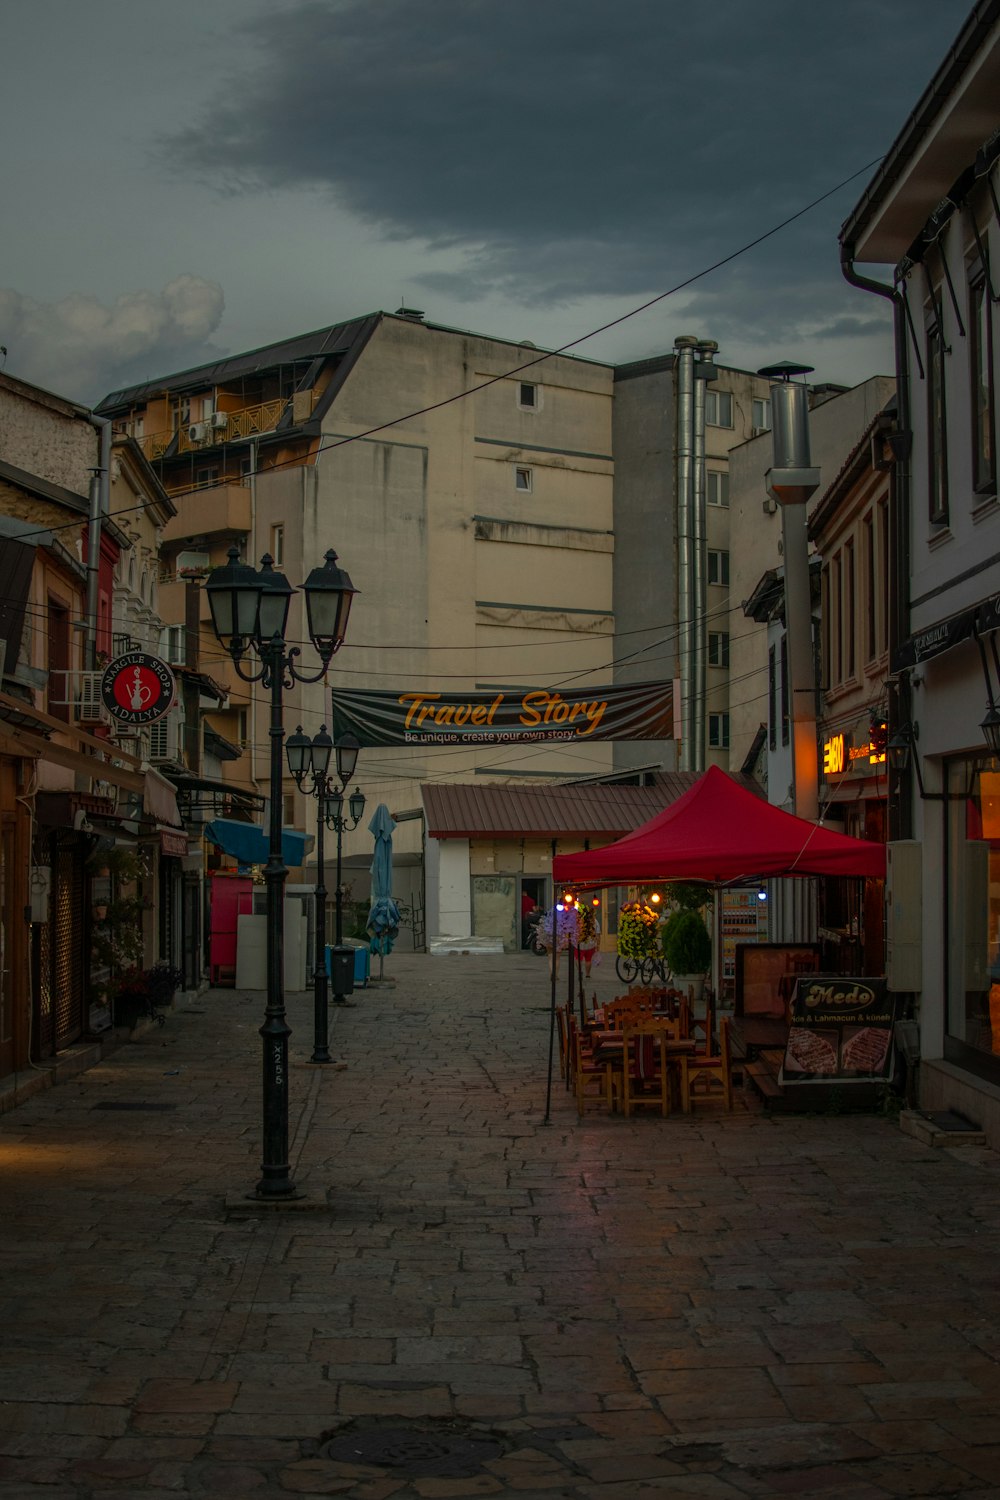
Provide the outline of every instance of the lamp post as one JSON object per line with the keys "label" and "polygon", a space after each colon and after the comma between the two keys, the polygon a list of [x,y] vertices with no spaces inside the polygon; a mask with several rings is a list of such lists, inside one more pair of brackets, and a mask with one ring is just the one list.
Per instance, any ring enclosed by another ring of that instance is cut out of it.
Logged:
{"label": "lamp post", "polygon": [[[356,740],[348,736],[337,747],[337,772],[342,788],[338,791],[327,772],[334,748],[333,741],[324,725],[311,741],[300,728],[287,740],[286,751],[289,769],[299,788],[317,799],[317,879],[315,892],[314,1049],[310,1060],[315,1063],[331,1063],[328,1045],[328,978],[325,953],[326,899],[324,852],[324,831],[326,827],[338,830],[338,895],[340,880],[339,847],[341,829],[337,823],[343,804],[343,787],[353,774],[359,748]],[[351,812],[358,811],[352,827],[357,825],[364,811],[365,799],[357,790],[350,799]],[[338,921],[337,946],[341,946],[340,926]],[[339,980],[340,968],[337,964],[334,977]]]}
{"label": "lamp post", "polygon": [[[357,787],[348,800],[348,816],[344,815],[344,791],[354,772],[358,756],[358,742],[352,736],[344,736],[336,748],[337,773],[341,788],[329,792],[326,805],[326,825],[336,831],[335,943],[334,954],[338,956],[343,947],[343,892],[341,871],[342,865],[342,836],[345,831],[352,831],[360,823],[365,807],[365,797]],[[340,987],[343,983],[343,957],[339,963],[334,959],[334,1005],[345,1005],[349,1003]]]}
{"label": "lamp post", "polygon": [[[215,634],[244,682],[261,682],[270,692],[270,802],[268,859],[265,869],[267,920],[266,967],[267,1000],[265,1018],[260,1030],[262,1045],[263,1161],[254,1196],[271,1201],[295,1196],[288,1160],[288,1028],[284,1002],[284,885],[288,874],[282,855],[282,781],[283,691],[298,682],[316,682],[325,675],[332,657],[343,644],[355,590],[347,573],[336,566],[336,553],[327,551],[323,565],[313,569],[304,583],[308,634],[321,662],[320,671],[307,675],[294,664],[301,650],[288,646],[284,635],[293,587],[273,567],[271,555],[264,555],[259,572],[241,561],[234,546],[225,565],[212,571],[206,585]],[[254,652],[260,667],[251,671],[243,662]]]}

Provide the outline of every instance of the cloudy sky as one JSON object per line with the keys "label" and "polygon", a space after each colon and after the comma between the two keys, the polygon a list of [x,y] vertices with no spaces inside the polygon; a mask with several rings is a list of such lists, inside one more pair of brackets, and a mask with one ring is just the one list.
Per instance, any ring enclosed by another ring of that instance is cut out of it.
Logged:
{"label": "cloudy sky", "polygon": [[892,367],[886,306],[842,282],[836,233],[868,180],[965,20],[972,0],[438,0],[29,0],[6,0],[3,23],[0,285],[0,364],[10,373],[88,403],[117,387],[381,308],[420,307],[432,321],[554,348],[580,339],[740,248],[852,175],[862,174],[794,224],[686,290],[575,346],[589,357],[621,362],[668,351],[679,332],[716,338],[722,362],[753,368],[783,357],[814,365],[817,379],[851,383]]}

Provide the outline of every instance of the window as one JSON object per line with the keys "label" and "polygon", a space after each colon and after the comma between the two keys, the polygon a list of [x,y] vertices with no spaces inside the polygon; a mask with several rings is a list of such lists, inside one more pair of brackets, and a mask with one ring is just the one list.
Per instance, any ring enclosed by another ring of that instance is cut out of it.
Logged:
{"label": "window", "polygon": [[220,470],[218,466],[202,467],[195,470],[195,487],[200,488],[207,488],[219,484]]}
{"label": "window", "polygon": [[730,717],[728,712],[710,713],[708,717],[709,723],[709,747],[715,749],[729,749]]}
{"label": "window", "polygon": [[238,742],[241,747],[246,747],[249,739],[249,716],[247,708],[243,708],[238,711]]}
{"label": "window", "polygon": [[708,666],[729,669],[729,647],[730,637],[728,632],[708,632]]}
{"label": "window", "polygon": [[294,793],[287,793],[282,796],[283,814],[283,821],[285,826],[290,828],[295,826],[295,803],[296,801]]}
{"label": "window", "polygon": [[855,618],[856,614],[855,585],[855,551],[853,541],[848,541],[844,551],[844,616],[846,673],[848,678],[854,678],[856,663],[856,637]]}
{"label": "window", "polygon": [[777,747],[777,685],[776,676],[777,670],[776,649],[773,645],[769,648],[768,659],[768,711],[769,747],[773,752]]}
{"label": "window", "polygon": [[[878,506],[878,537],[880,582],[879,593],[885,602],[888,598],[889,558],[889,520],[888,503],[883,499]],[[879,643],[881,652],[888,649],[888,605],[883,602],[879,620]]]}
{"label": "window", "polygon": [[709,550],[707,554],[708,576],[708,583],[725,586],[729,586],[729,552],[725,550]]}
{"label": "window", "polygon": [[841,577],[841,556],[838,552],[833,561],[831,576],[831,618],[830,622],[832,653],[832,684],[839,684],[843,679],[843,648]]}
{"label": "window", "polygon": [[189,397],[181,397],[172,410],[172,423],[174,430],[188,426],[191,421],[191,402]]}
{"label": "window", "polygon": [[945,365],[946,347],[939,317],[935,317],[927,332],[927,437],[929,520],[932,525],[947,525],[949,519],[947,473]]}
{"label": "window", "polygon": [[989,288],[985,272],[979,266],[969,288],[970,306],[970,330],[969,345],[973,439],[973,487],[978,494],[996,494],[995,413],[993,378],[992,324]]}
{"label": "window", "polygon": [[995,836],[1000,795],[1000,765],[995,761],[955,760],[946,766],[948,836],[945,851],[944,887],[946,892],[948,928],[958,939],[947,944],[947,1036],[963,1047],[962,1063],[994,1082],[1000,1081],[1000,1040],[996,1024],[997,1007],[1000,1002],[1000,963],[996,940],[1000,929],[1000,844]]}
{"label": "window", "polygon": [[270,527],[270,551],[275,565],[282,565],[284,561],[284,525],[277,524]]}
{"label": "window", "polygon": [[752,426],[755,432],[762,432],[771,429],[771,399],[753,399],[752,404]]}
{"label": "window", "polygon": [[537,409],[538,403],[538,389],[535,384],[528,382],[519,383],[518,405],[523,409]]}
{"label": "window", "polygon": [[162,627],[160,637],[160,656],[171,665],[186,665],[187,630],[185,626],[175,624]]}
{"label": "window", "polygon": [[532,470],[529,468],[517,467],[515,470],[515,488],[520,491],[530,493],[533,487],[532,480]]}
{"label": "window", "polygon": [[831,622],[832,596],[830,567],[827,565],[822,568],[821,581],[821,618],[822,640],[822,684],[825,690],[831,685],[831,648],[832,626]]}
{"label": "window", "polygon": [[710,389],[705,392],[705,421],[707,425],[729,428],[733,428],[733,397],[731,392]]}
{"label": "window", "polygon": [[865,578],[864,593],[865,631],[864,648],[866,661],[871,662],[877,654],[876,611],[876,584],[875,541],[873,517],[870,513],[865,517],[863,527],[863,541]]}
{"label": "window", "polygon": [[729,508],[729,475],[727,471],[717,471],[709,470],[706,475],[707,486],[707,503],[713,506]]}

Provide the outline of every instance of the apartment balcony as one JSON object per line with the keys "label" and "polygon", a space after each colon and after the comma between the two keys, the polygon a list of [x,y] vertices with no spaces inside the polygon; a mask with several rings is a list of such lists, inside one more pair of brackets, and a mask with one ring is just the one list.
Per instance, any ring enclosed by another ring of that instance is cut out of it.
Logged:
{"label": "apartment balcony", "polygon": [[249,486],[237,483],[209,486],[194,492],[173,497],[179,513],[169,520],[163,531],[164,545],[198,536],[246,535],[251,529],[252,496]]}
{"label": "apartment balcony", "polygon": [[284,414],[290,409],[294,425],[306,421],[312,413],[321,393],[313,390],[296,393],[291,399],[278,398],[235,410],[226,410],[226,393],[218,393],[219,408],[201,420],[192,421],[170,430],[143,436],[137,439],[147,459],[153,461],[163,457],[176,439],[176,446],[172,455],[196,454],[204,450],[214,449],[231,441],[243,441],[273,432]]}

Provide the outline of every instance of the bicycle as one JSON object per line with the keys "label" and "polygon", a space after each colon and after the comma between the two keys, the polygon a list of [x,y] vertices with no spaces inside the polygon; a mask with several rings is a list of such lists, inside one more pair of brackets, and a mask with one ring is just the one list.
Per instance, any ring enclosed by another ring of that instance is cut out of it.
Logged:
{"label": "bicycle", "polygon": [[650,954],[641,959],[618,955],[615,962],[616,974],[623,983],[630,984],[638,980],[644,984],[650,984],[655,978],[664,984],[668,982],[669,977],[664,958]]}

